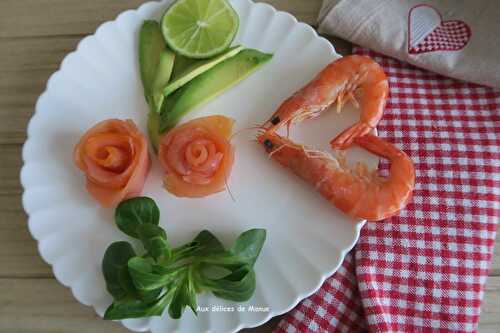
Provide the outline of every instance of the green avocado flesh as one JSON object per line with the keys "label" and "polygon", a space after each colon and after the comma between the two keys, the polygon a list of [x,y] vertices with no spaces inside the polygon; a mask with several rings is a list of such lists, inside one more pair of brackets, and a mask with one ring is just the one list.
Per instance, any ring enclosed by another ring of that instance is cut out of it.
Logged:
{"label": "green avocado flesh", "polygon": [[187,57],[177,54],[176,54],[173,71],[172,76],[172,80],[176,79],[185,72],[187,68],[197,63],[201,61],[198,59],[187,58]]}
{"label": "green avocado flesh", "polygon": [[152,95],[153,86],[157,76],[157,72],[162,53],[167,51],[167,47],[165,42],[158,22],[149,20],[144,22],[141,28],[139,36],[139,60],[141,77],[144,88],[144,93],[148,102],[151,103],[150,99]]}
{"label": "green avocado flesh", "polygon": [[[163,91],[164,96],[168,96],[181,87],[193,79],[214,67],[218,64],[238,54],[244,48],[241,46],[236,46],[229,49],[222,54],[213,58],[205,60],[200,60],[189,63],[183,60],[188,58],[183,57],[184,59],[180,61],[181,65],[184,69],[180,71],[177,67],[172,81],[167,85]],[[181,62],[185,62],[184,64]]]}
{"label": "green avocado flesh", "polygon": [[155,21],[145,21],[140,31],[139,40],[139,59],[141,78],[144,88],[144,92],[146,100],[150,108],[148,119],[148,132],[153,148],[157,149],[159,137],[159,113],[164,102],[163,89],[169,82],[174,67],[175,54],[169,50],[163,38],[159,24]]}
{"label": "green avocado flesh", "polygon": [[157,70],[157,75],[153,84],[152,91],[152,107],[154,112],[159,113],[161,110],[164,100],[163,89],[168,83],[170,79],[173,69],[175,56],[173,52],[169,51],[161,52],[160,61]]}
{"label": "green avocado flesh", "polygon": [[150,112],[148,116],[148,125],[147,123],[148,131],[148,135],[155,152],[158,152],[159,143],[160,139],[160,133],[159,129],[160,121],[160,115],[156,112]]}
{"label": "green avocado flesh", "polygon": [[245,49],[234,56],[229,58],[213,67],[190,81],[182,87],[174,92],[165,102],[160,116],[160,129],[161,133],[169,130],[176,126],[183,116],[195,108],[215,98],[247,77],[271,59],[273,55],[260,52],[253,49]]}

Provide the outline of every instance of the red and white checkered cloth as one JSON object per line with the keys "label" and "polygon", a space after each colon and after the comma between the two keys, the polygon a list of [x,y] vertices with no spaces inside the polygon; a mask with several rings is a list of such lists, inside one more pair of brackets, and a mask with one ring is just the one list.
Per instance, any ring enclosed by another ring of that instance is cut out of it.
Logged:
{"label": "red and white checkered cloth", "polygon": [[[326,281],[318,292],[302,302],[280,323],[277,332],[333,332],[372,331],[376,332],[463,331],[476,331],[484,285],[489,271],[500,209],[500,93],[487,88],[445,78],[361,48],[356,48],[354,53],[368,55],[382,65],[390,80],[390,97],[383,118],[378,127],[380,136],[402,148],[414,161],[417,177],[413,200],[399,216],[380,222],[368,222],[362,230],[358,244],[348,256],[339,271]],[[382,168],[387,170],[387,164],[382,162]]]}

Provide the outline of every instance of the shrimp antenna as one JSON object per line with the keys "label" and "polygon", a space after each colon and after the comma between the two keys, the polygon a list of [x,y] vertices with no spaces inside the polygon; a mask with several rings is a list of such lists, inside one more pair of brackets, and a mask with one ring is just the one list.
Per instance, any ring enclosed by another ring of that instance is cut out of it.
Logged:
{"label": "shrimp antenna", "polygon": [[235,137],[241,134],[246,131],[255,130],[261,130],[265,128],[262,125],[258,124],[255,125],[250,127],[243,128],[234,133],[230,136],[229,141],[232,141],[234,137]]}
{"label": "shrimp antenna", "polygon": [[302,149],[298,147],[294,144],[292,143],[282,143],[279,147],[275,149],[271,152],[268,154],[268,158],[272,158],[272,156],[283,149],[287,147],[287,148],[296,149],[294,150],[298,150]]}
{"label": "shrimp antenna", "polygon": [[230,189],[227,179],[227,175],[225,175],[224,178],[224,182],[227,190],[233,202],[236,203],[235,197],[233,195],[231,190]]}
{"label": "shrimp antenna", "polygon": [[[252,130],[256,130],[263,131],[264,129],[263,125],[257,124],[256,125],[249,127],[243,128],[236,132],[231,135],[228,141],[231,142],[234,138],[235,137],[246,131]],[[227,180],[227,176],[225,174],[224,179],[225,186],[233,202],[237,202],[230,188]],[[254,141],[258,142],[258,140],[254,138]]]}

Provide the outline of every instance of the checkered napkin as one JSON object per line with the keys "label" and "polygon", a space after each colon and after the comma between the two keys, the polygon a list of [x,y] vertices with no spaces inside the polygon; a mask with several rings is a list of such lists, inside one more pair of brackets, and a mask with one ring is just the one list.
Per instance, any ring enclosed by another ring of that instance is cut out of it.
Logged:
{"label": "checkered napkin", "polygon": [[[381,64],[389,77],[390,97],[383,118],[378,127],[380,137],[394,143],[408,153],[414,162],[417,176],[413,200],[399,216],[380,222],[368,222],[362,230],[358,244],[346,258],[338,272],[328,279],[317,293],[301,302],[279,325],[277,332],[332,332],[336,331],[413,332],[436,330],[447,331],[476,331],[484,285],[489,271],[500,208],[500,93],[491,89],[446,78],[361,48],[355,48],[354,53],[368,55]],[[388,170],[388,163],[382,163],[380,168]]]}

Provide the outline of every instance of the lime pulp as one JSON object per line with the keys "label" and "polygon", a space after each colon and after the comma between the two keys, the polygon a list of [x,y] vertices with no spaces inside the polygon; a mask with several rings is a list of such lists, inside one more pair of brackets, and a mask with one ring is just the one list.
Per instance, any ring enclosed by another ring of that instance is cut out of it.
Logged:
{"label": "lime pulp", "polygon": [[200,59],[212,57],[225,51],[231,44],[237,32],[239,25],[239,19],[237,14],[227,0],[178,0],[166,11],[162,19],[161,26],[163,35],[169,47],[179,54],[191,58]]}

